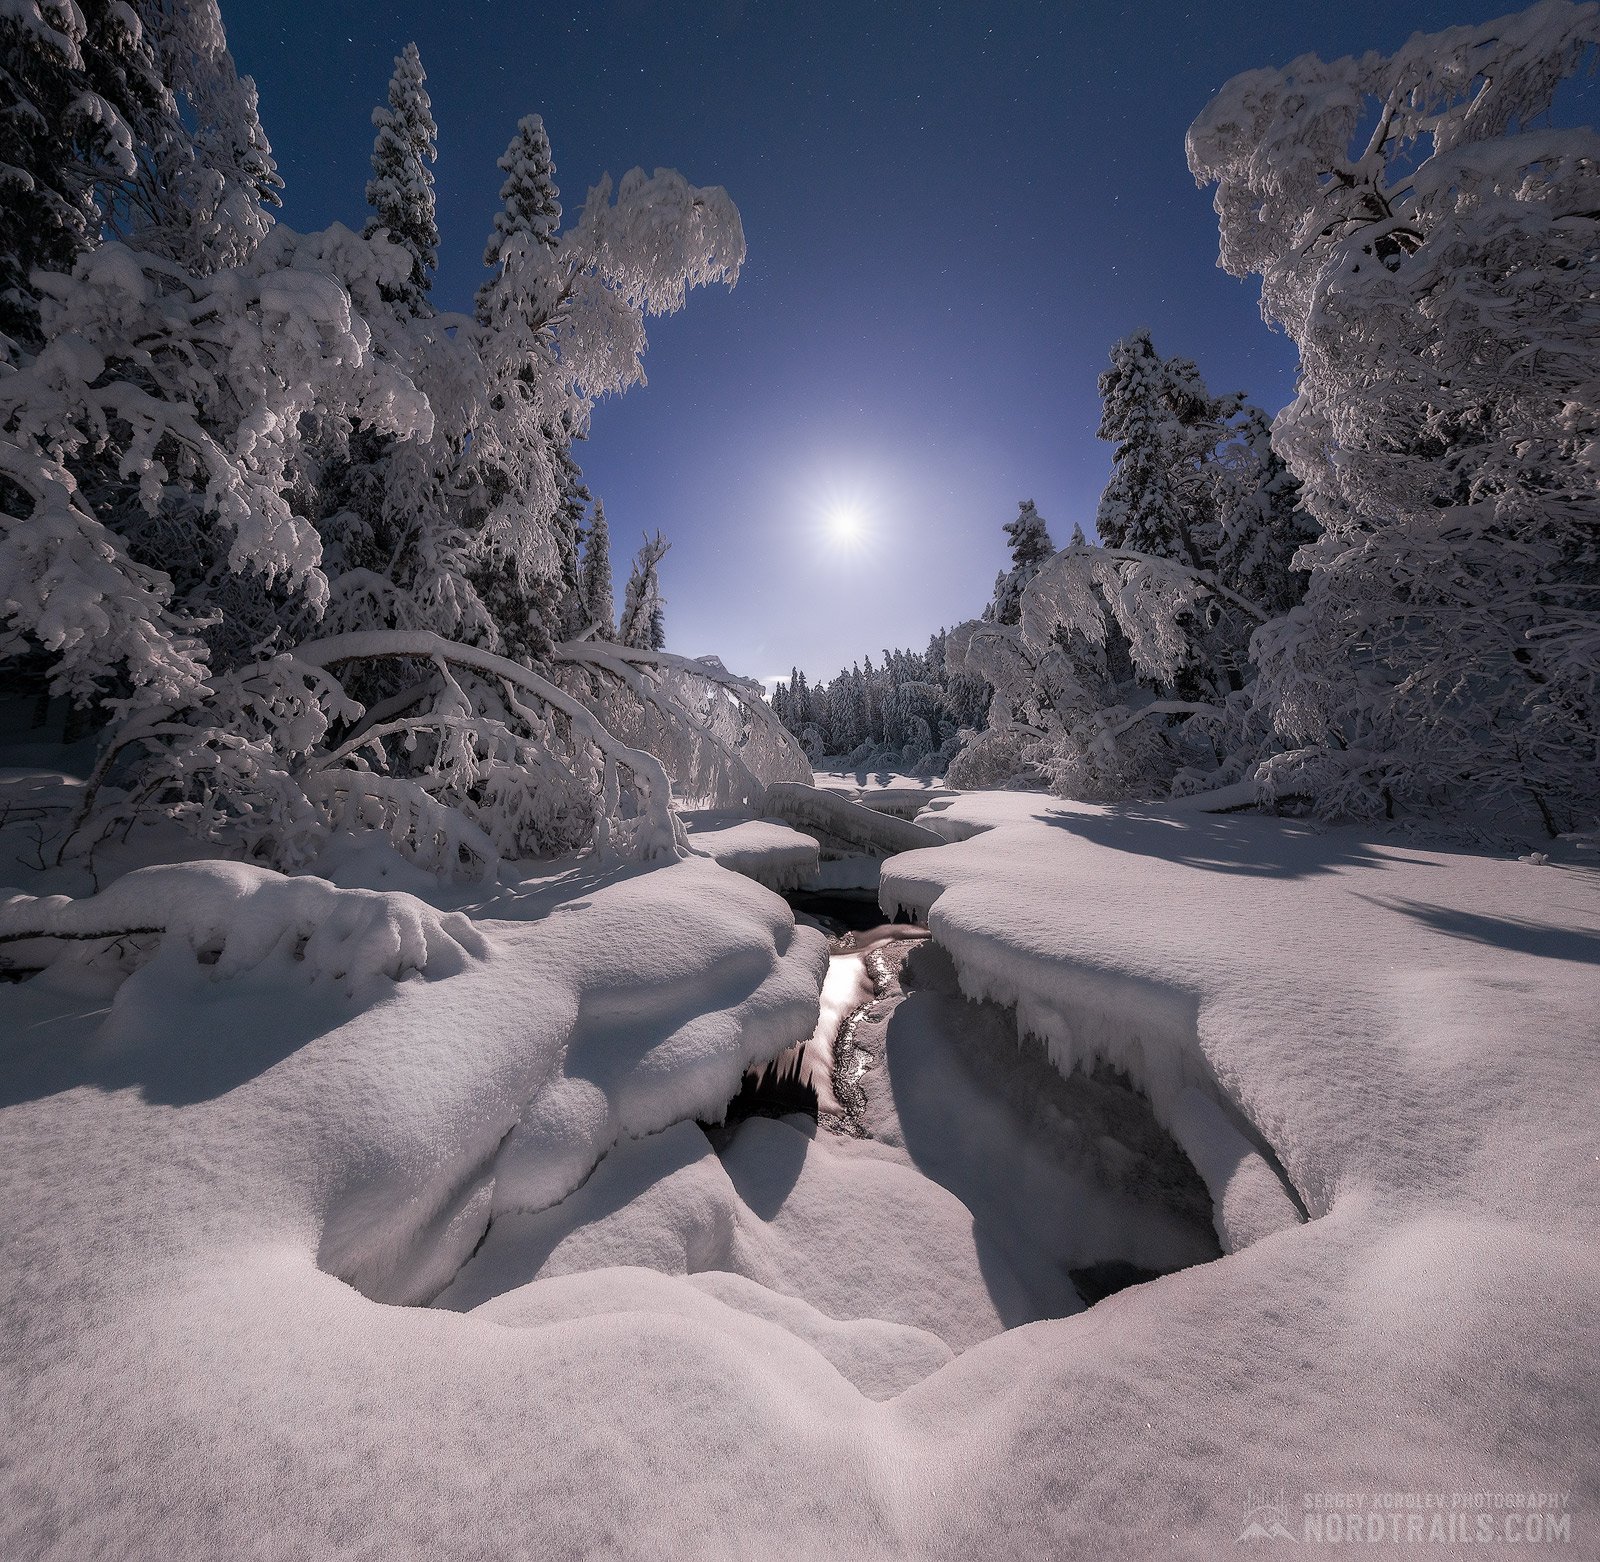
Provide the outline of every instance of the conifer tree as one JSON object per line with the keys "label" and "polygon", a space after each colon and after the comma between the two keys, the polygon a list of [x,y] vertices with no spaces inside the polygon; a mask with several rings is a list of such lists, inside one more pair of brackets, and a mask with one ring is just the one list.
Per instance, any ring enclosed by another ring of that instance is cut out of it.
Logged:
{"label": "conifer tree", "polygon": [[137,147],[145,141],[150,124],[173,101],[160,76],[150,41],[133,10],[112,0],[86,0],[81,4],[7,6],[0,14],[0,183],[0,331],[31,344],[38,341],[38,302],[30,277],[33,270],[69,271],[78,256],[98,243],[101,228],[138,171]]}
{"label": "conifer tree", "polygon": [[1055,551],[1045,523],[1036,510],[1034,500],[1020,501],[1018,516],[1003,527],[1011,549],[1012,569],[998,577],[989,617],[1002,624],[1014,624],[1019,621],[1022,590]]}
{"label": "conifer tree", "polygon": [[500,191],[501,208],[495,215],[492,231],[486,244],[483,263],[496,273],[479,290],[480,314],[487,307],[487,297],[505,261],[509,244],[527,239],[551,249],[556,248],[562,213],[550,145],[541,116],[534,114],[519,120],[516,133],[497,165],[506,176]]}
{"label": "conifer tree", "polygon": [[238,75],[216,0],[133,0],[169,95],[141,132],[145,144],[138,157],[135,179],[111,215],[110,228],[133,243],[202,275],[246,261],[270,230],[283,184],[260,120],[258,95],[252,78]]}
{"label": "conifer tree", "polygon": [[1098,436],[1117,445],[1112,476],[1100,502],[1095,526],[1104,545],[1204,567],[1215,529],[1215,502],[1208,462],[1224,435],[1225,424],[1243,407],[1242,396],[1211,397],[1193,362],[1178,357],[1163,359],[1154,349],[1149,332],[1141,330],[1118,342],[1111,351],[1111,366],[1098,381],[1104,407]]}
{"label": "conifer tree", "polygon": [[665,648],[664,619],[664,599],[660,593],[659,564],[670,546],[659,531],[654,536],[646,535],[634,560],[626,588],[619,637],[622,644],[634,649],[660,650]]}
{"label": "conifer tree", "polygon": [[583,551],[581,566],[581,597],[585,618],[599,638],[612,639],[616,636],[608,526],[602,501],[596,499]]}
{"label": "conifer tree", "polygon": [[373,212],[365,231],[368,238],[381,228],[410,253],[410,276],[387,296],[413,317],[424,313],[438,259],[439,234],[435,214],[434,177],[429,167],[437,157],[437,131],[419,52],[413,41],[396,57],[386,105],[373,109],[372,122],[377,131],[371,159],[372,173],[364,195]]}

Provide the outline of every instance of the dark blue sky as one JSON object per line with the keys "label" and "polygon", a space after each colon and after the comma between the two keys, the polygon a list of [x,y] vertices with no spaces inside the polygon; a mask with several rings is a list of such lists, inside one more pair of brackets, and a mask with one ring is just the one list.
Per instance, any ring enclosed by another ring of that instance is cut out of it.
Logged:
{"label": "dark blue sky", "polygon": [[[593,491],[605,500],[621,572],[643,529],[661,527],[674,543],[664,568],[670,646],[763,677],[799,664],[815,676],[977,613],[1005,556],[1000,527],[1031,496],[1063,543],[1076,519],[1090,527],[1109,452],[1096,439],[1096,379],[1113,339],[1144,324],[1162,351],[1193,356],[1214,389],[1243,389],[1274,411],[1292,395],[1293,349],[1260,322],[1254,289],[1217,271],[1215,220],[1184,161],[1185,127],[1230,74],[1313,50],[1327,55],[1394,46],[1414,31],[1490,17],[1502,6],[1350,0],[1340,6],[1038,3],[784,5],[743,0],[550,6],[487,0],[364,4],[346,0],[222,0],[237,63],[260,84],[263,119],[287,182],[284,219],[299,228],[363,221],[372,106],[383,97],[395,52],[418,42],[439,126],[440,307],[468,306],[501,181],[495,163],[522,113],[544,114],[569,214],[602,172],[670,165],[698,184],[724,184],[740,208],[751,253],[738,288],[695,293],[684,314],[652,324],[647,386],[599,406],[581,460]],[[868,540],[854,552],[830,540],[822,519],[839,502],[863,512]]]}

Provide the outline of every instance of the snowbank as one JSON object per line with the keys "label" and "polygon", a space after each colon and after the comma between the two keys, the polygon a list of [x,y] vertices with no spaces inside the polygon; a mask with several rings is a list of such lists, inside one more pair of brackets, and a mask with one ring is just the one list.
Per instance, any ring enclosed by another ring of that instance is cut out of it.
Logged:
{"label": "snowbank", "polygon": [[[963,1357],[913,1394],[923,1415],[948,1415],[963,1392],[986,1404],[1009,1383],[1008,1448],[1034,1470],[1084,1457],[1096,1472],[1063,1500],[1099,1555],[1160,1550],[1212,1556],[1230,1548],[1250,1492],[1360,1491],[1548,1489],[1569,1494],[1576,1515],[1595,1511],[1600,1293],[1596,1011],[1600,998],[1600,899],[1594,872],[1426,849],[1261,817],[1136,813],[991,793],[956,799],[940,817],[967,840],[886,863],[880,904],[923,914],[970,995],[1010,1003],[1063,1069],[1105,1058],[1143,1086],[1218,1194],[1218,1234],[1245,1252],[1113,1299],[1114,1317],[1074,1339],[1072,1323],[1041,1327],[1065,1353],[1048,1363],[1018,1334]],[[1060,1404],[1080,1396],[1089,1364],[1101,1384],[1092,1438],[1059,1428]],[[1000,1520],[998,1499],[981,1512],[1023,1548],[1048,1549],[1044,1530]],[[1273,1153],[1313,1220],[1299,1225],[1263,1148]],[[1173,1528],[1145,1516],[1151,1500],[1108,1501],[1108,1492],[1150,1494]]]}
{"label": "snowbank", "polygon": [[[441,948],[440,980],[291,981],[292,949],[215,980],[182,939],[124,980],[113,1003],[40,981],[0,986],[0,1459],[8,1473],[0,1552],[18,1556],[703,1555],[1215,1557],[1230,1553],[1261,1493],[1282,1494],[1297,1535],[1303,1494],[1557,1492],[1570,1501],[1574,1555],[1592,1549],[1600,1495],[1600,1185],[1596,1185],[1600,904],[1592,872],[1390,845],[1251,816],[1151,816],[992,794],[954,799],[940,816],[978,835],[886,863],[883,903],[924,910],[968,989],[1022,1005],[1062,1064],[1106,1055],[1137,1071],[1174,1123],[1201,1098],[1235,1252],[1061,1318],[1005,1328],[1047,1277],[979,1240],[990,1203],[1030,1198],[1041,1241],[1054,1227],[1065,1177],[1119,1162],[1107,1143],[1062,1166],[1037,1135],[1011,1144],[994,1101],[1026,1094],[1027,1076],[968,1081],[965,1007],[901,1006],[886,1057],[906,1155],[968,1179],[945,1199],[872,1144],[815,1143],[786,1123],[748,1122],[722,1159],[687,1121],[733,1093],[744,1064],[810,1031],[823,948],[767,890],[700,857],[645,873],[567,865],[470,908],[485,954]],[[1314,1218],[1263,1234],[1248,1162],[1270,1150]],[[441,1289],[472,1311],[383,1305]],[[1089,1220],[1063,1238],[1091,1259],[1102,1235]]]}
{"label": "snowbank", "polygon": [[740,873],[780,893],[812,883],[820,854],[816,840],[774,820],[749,820],[727,823],[719,815],[713,823],[698,824],[692,815],[685,817],[693,849],[705,853],[728,870]]}

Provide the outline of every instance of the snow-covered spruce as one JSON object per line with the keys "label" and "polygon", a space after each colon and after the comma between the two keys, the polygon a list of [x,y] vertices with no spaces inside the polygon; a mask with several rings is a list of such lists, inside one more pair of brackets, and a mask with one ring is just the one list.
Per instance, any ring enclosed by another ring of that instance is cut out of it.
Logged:
{"label": "snow-covered spruce", "polygon": [[411,42],[396,59],[387,104],[372,111],[376,134],[372,158],[373,174],[366,187],[366,198],[373,212],[366,231],[368,238],[380,232],[407,251],[411,263],[407,277],[385,295],[413,316],[422,312],[438,261],[439,233],[436,220],[431,165],[437,159],[437,133],[418,48]]}

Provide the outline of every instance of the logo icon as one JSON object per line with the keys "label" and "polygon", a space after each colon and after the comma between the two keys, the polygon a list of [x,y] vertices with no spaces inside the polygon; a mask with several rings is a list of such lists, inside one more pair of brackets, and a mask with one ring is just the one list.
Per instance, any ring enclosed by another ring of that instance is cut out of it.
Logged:
{"label": "logo icon", "polygon": [[1248,1499],[1245,1524],[1237,1543],[1277,1540],[1293,1540],[1297,1539],[1287,1526],[1288,1506],[1281,1493],[1275,1504],[1263,1494],[1258,1498],[1253,1493]]}

